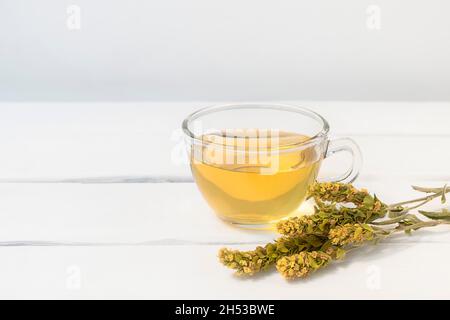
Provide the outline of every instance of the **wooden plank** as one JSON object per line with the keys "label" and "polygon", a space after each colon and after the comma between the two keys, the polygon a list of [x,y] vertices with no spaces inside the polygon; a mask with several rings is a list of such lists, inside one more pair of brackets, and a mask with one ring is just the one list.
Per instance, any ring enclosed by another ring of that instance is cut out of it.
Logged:
{"label": "wooden plank", "polygon": [[226,242],[253,242],[273,236],[256,233],[249,237],[247,232],[233,228],[223,223],[212,214],[193,184],[161,183],[163,184],[0,184],[0,213],[0,240],[5,241],[42,241],[127,243],[158,242],[171,243],[179,241],[184,243],[199,242],[205,243]]}
{"label": "wooden plank", "polygon": [[[29,244],[45,242],[54,242],[86,244],[92,243],[103,244],[144,244],[149,245],[164,244],[168,245],[181,244],[187,245],[194,244],[210,245],[215,244],[250,244],[254,246],[274,239],[277,235],[269,231],[253,231],[236,228],[224,223],[215,216],[192,183],[108,184],[39,184],[24,184],[0,184],[0,241],[2,245],[21,243]],[[422,196],[410,189],[410,184],[418,184],[414,180],[359,181],[358,185],[367,187],[388,203],[396,202]],[[404,242],[414,242],[421,241],[450,243],[450,232],[444,232],[449,228],[442,227],[432,231],[422,231],[413,237],[404,237],[395,241]],[[426,186],[442,186],[442,182],[436,181],[420,182]],[[431,209],[439,207],[439,202],[427,207]],[[311,210],[311,205],[305,205],[302,210]]]}
{"label": "wooden plank", "polygon": [[216,257],[219,246],[143,246],[101,248],[97,247],[54,247],[38,248],[30,247],[0,248],[1,263],[0,268],[0,298],[65,298],[90,298],[95,299],[106,298],[189,299],[395,299],[441,299],[450,297],[450,279],[448,275],[449,257],[442,253],[450,251],[450,244],[423,243],[419,244],[380,245],[349,254],[343,262],[335,264],[305,280],[287,282],[274,271],[252,279],[235,278],[230,271],[219,264]]}
{"label": "wooden plank", "polygon": [[[20,179],[28,180],[57,179],[112,178],[117,180],[174,179],[190,179],[189,169],[185,162],[185,150],[180,129],[181,120],[194,109],[207,103],[88,103],[80,104],[62,103],[39,104],[1,103],[0,108],[0,144],[2,152],[0,159],[0,181]],[[367,103],[323,102],[311,104],[297,102],[297,104],[312,106],[327,117],[332,125],[332,136],[349,136],[358,141],[365,157],[364,176],[407,176],[447,180],[449,156],[444,147],[450,144],[450,128],[447,123],[450,116],[450,105],[446,103]],[[340,170],[338,165],[334,165],[336,171]]]}
{"label": "wooden plank", "polygon": [[[40,142],[37,138],[33,144],[36,152],[22,151],[15,153],[8,150],[0,159],[0,181],[59,181],[108,182],[188,181],[192,179],[189,167],[187,163],[184,145],[162,145],[156,148],[142,149],[137,140],[130,138],[129,143],[123,139],[118,148],[110,142],[110,151],[98,148],[98,146],[80,142],[66,145],[61,142],[64,147],[55,150],[52,142]],[[450,136],[431,137],[427,136],[352,136],[361,148],[364,160],[361,172],[361,177],[366,179],[376,177],[380,179],[394,177],[426,180],[430,179],[439,180],[450,180],[448,165],[450,158],[450,154],[445,152],[445,146],[450,145]],[[350,160],[346,154],[325,160],[322,168],[323,178],[333,176],[346,170]],[[172,157],[173,147],[178,147],[177,155],[182,157],[175,161]],[[4,144],[5,148],[16,148],[17,146]]]}
{"label": "wooden plank", "polygon": [[[444,252],[449,250],[450,234],[445,227],[419,232],[411,237],[397,237],[370,252],[355,253],[348,260],[302,283],[287,283],[274,273],[251,280],[236,279],[216,261],[217,250],[224,245],[244,249],[269,241],[277,236],[270,232],[258,232],[234,228],[216,219],[192,183],[97,184],[75,183],[1,183],[0,188],[0,256],[3,262],[0,266],[0,298],[231,298],[239,299],[379,298],[448,298],[450,293],[446,274],[449,261]],[[179,141],[175,139],[180,122],[185,115],[203,103],[53,104],[2,104],[0,108],[0,179],[53,179],[80,178],[80,182],[92,182],[97,177],[107,177],[103,181],[134,181],[187,180],[190,175],[187,165],[176,165],[171,155]],[[317,110],[329,119],[337,136],[351,135],[358,141],[365,156],[365,165],[358,185],[368,187],[388,202],[408,199],[416,195],[409,187],[410,183],[438,187],[449,181],[448,164],[450,160],[445,148],[450,142],[450,130],[447,124],[450,113],[449,103],[351,103],[315,102]],[[335,172],[345,165],[345,159],[330,159],[324,168],[323,174]],[[53,245],[49,247],[31,247],[27,245]],[[430,273],[430,261],[434,262]]]}

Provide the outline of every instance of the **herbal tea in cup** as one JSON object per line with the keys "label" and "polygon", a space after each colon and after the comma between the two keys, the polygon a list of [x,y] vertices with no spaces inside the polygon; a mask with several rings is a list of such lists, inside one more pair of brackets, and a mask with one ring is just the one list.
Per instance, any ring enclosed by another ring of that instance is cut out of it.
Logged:
{"label": "herbal tea in cup", "polygon": [[[220,217],[227,221],[238,222],[244,224],[259,224],[279,220],[294,211],[305,198],[308,186],[314,181],[317,175],[321,160],[320,155],[312,148],[294,151],[289,151],[289,146],[284,150],[276,150],[270,143],[273,139],[266,135],[258,136],[261,130],[234,130],[221,135],[213,134],[203,135],[203,145],[195,145],[192,153],[191,166],[194,177],[197,184],[210,206],[214,208]],[[279,143],[281,149],[285,145],[305,141],[309,138],[303,135],[285,132],[280,132]],[[251,147],[255,146],[257,150],[262,145],[266,146],[267,151],[252,152]],[[229,143],[224,145],[218,143],[219,140]]]}
{"label": "herbal tea in cup", "polygon": [[358,173],[360,156],[358,147],[349,139],[328,140],[328,123],[319,115],[304,108],[282,105],[241,104],[205,108],[189,116],[183,123],[183,128],[188,137],[191,168],[196,183],[207,202],[220,218],[228,222],[244,226],[263,227],[295,213],[306,197],[309,186],[316,180],[322,160],[336,151],[347,151],[353,154],[354,163],[351,169],[337,180],[353,181]]}

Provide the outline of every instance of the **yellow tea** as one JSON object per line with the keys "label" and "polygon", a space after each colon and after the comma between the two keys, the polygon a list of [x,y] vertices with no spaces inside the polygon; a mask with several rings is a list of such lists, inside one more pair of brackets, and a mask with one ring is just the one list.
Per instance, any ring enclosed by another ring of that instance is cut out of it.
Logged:
{"label": "yellow tea", "polygon": [[279,132],[267,134],[268,130],[247,130],[249,129],[213,133],[203,135],[201,145],[192,145],[191,156],[191,164],[193,175],[203,195],[209,204],[222,219],[236,223],[249,224],[265,224],[273,222],[285,217],[294,212],[305,199],[308,187],[316,178],[322,160],[320,153],[314,147],[300,146],[310,138],[304,135],[290,132]]}

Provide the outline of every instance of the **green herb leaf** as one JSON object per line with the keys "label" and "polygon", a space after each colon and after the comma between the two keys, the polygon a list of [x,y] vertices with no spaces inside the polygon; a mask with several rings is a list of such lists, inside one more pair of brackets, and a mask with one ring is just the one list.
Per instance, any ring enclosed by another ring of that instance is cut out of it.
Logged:
{"label": "green herb leaf", "polygon": [[442,209],[441,211],[427,211],[419,210],[419,213],[431,219],[437,220],[442,219],[450,219],[450,210],[446,209]]}

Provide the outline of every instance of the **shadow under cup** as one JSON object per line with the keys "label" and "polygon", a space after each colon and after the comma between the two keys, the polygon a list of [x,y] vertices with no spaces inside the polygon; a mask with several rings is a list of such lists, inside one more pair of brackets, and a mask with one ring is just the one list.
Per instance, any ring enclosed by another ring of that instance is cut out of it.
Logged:
{"label": "shadow under cup", "polygon": [[[206,201],[219,217],[228,222],[249,227],[264,227],[295,213],[306,197],[309,186],[316,180],[322,160],[330,154],[339,151],[350,151],[354,160],[360,158],[359,150],[352,140],[340,139],[334,148],[330,149],[328,137],[329,126],[326,120],[316,113],[307,109],[288,105],[246,104],[238,104],[209,107],[202,109],[190,115],[183,123],[183,129],[187,136],[191,169],[196,183]],[[345,180],[350,181],[356,178],[358,169],[353,160],[352,168],[336,180]]]}

